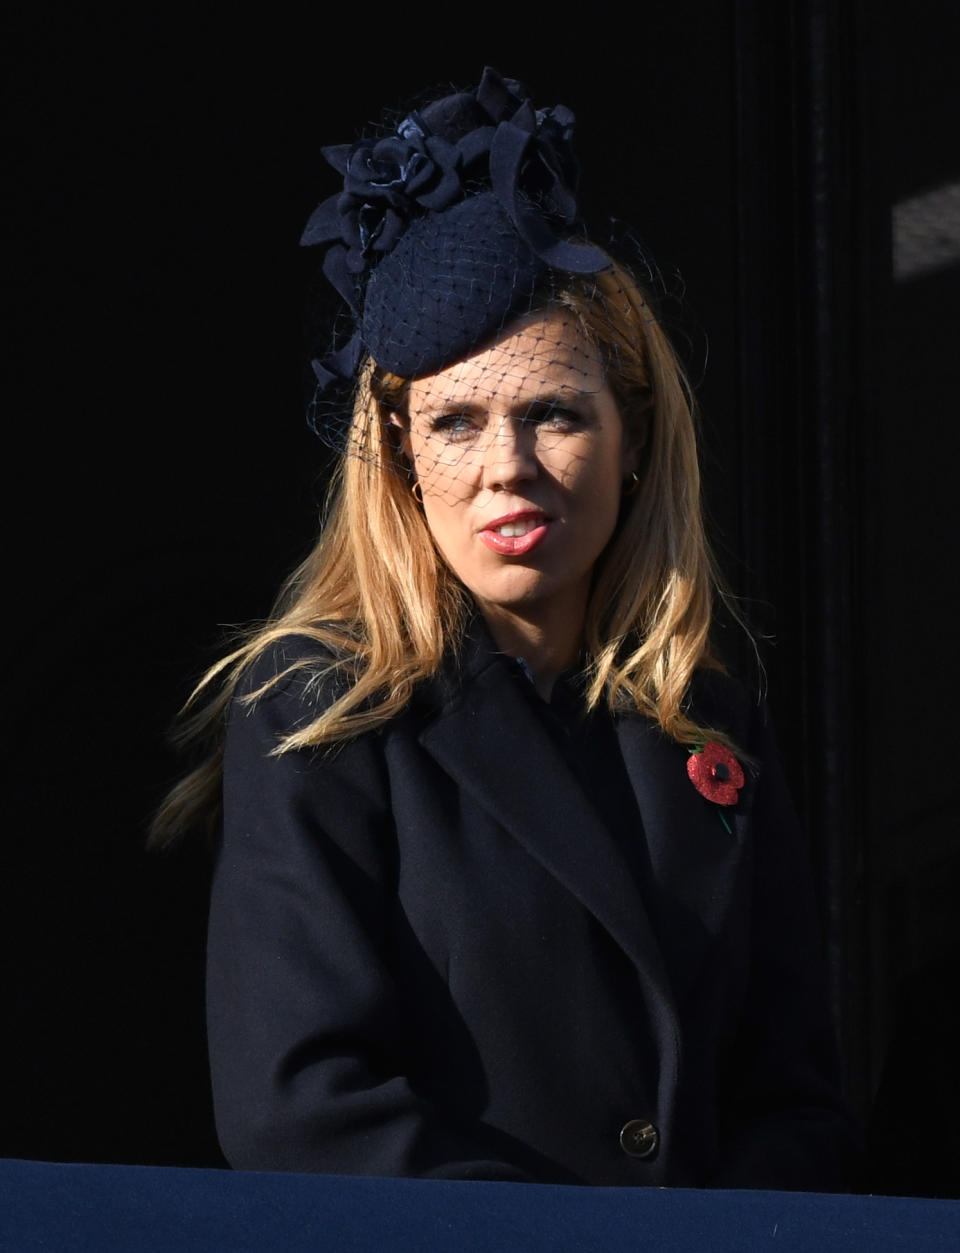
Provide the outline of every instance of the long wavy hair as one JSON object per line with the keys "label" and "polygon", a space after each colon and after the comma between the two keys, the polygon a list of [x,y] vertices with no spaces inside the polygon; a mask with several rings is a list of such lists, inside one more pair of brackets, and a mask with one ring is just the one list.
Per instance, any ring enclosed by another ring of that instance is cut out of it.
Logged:
{"label": "long wavy hair", "polygon": [[[185,705],[176,737],[182,744],[207,743],[209,756],[171,791],[154,817],[149,838],[155,846],[167,845],[195,826],[215,827],[219,816],[223,723],[242,676],[269,647],[292,633],[318,642],[331,667],[350,676],[341,696],[279,742],[275,753],[333,744],[383,725],[406,707],[417,684],[437,671],[446,653],[458,643],[471,608],[466,591],[440,556],[413,493],[392,414],[403,413],[408,381],[384,373],[368,358],[359,374],[347,452],[341,459],[331,482],[324,524],[316,546],[285,583],[270,616],[206,673]],[[643,446],[635,486],[625,498],[617,529],[595,569],[584,628],[588,708],[605,701],[612,710],[636,712],[656,722],[668,737],[690,746],[723,734],[692,721],[684,701],[697,668],[722,668],[710,645],[710,629],[715,597],[725,598],[703,531],[694,403],[683,368],[637,282],[616,264],[596,276],[570,278],[543,306],[570,312],[599,356],[629,438]],[[254,701],[297,666],[317,664],[302,660],[239,700]]]}

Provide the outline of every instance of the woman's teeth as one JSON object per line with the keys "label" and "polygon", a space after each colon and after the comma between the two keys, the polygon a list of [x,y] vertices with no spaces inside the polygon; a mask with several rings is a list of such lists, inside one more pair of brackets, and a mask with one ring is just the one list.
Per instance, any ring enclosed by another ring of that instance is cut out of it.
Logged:
{"label": "woman's teeth", "polygon": [[541,524],[540,520],[532,519],[517,521],[503,524],[495,528],[495,532],[501,536],[507,538],[513,538],[520,537],[527,534]]}

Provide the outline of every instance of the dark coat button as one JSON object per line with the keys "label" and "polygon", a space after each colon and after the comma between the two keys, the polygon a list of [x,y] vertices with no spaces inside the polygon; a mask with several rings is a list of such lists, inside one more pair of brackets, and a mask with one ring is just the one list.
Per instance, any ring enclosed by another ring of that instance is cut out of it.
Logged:
{"label": "dark coat button", "polygon": [[633,1119],[624,1126],[620,1133],[620,1144],[624,1152],[630,1156],[643,1159],[651,1157],[657,1150],[659,1143],[659,1132],[655,1125],[646,1119]]}

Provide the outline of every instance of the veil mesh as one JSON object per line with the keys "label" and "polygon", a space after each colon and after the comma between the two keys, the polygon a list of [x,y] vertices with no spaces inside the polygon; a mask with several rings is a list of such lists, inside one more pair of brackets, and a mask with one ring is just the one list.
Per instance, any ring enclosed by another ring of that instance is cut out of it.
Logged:
{"label": "veil mesh", "polygon": [[[311,406],[311,422],[322,439],[338,453],[371,462],[379,469],[400,475],[416,494],[449,505],[476,494],[514,487],[519,494],[535,462],[565,487],[575,476],[579,462],[590,460],[596,441],[615,427],[622,442],[642,435],[651,401],[650,369],[645,337],[651,313],[640,288],[622,267],[612,267],[597,276],[550,272],[483,340],[438,369],[409,376],[385,369],[369,356],[361,364],[349,398],[330,395],[330,388],[318,387]],[[623,487],[631,487],[625,472]]]}
{"label": "veil mesh", "polygon": [[345,304],[339,340],[312,363],[317,385],[307,413],[311,426],[330,448],[403,474],[418,492],[450,501],[506,472],[523,474],[523,460],[545,454],[558,477],[569,476],[590,435],[619,412],[627,425],[650,401],[644,349],[647,308],[633,276],[587,239],[576,201],[577,164],[572,149],[573,114],[562,105],[536,110],[525,87],[488,69],[473,92],[454,92],[406,115],[390,134],[323,151],[343,177],[343,188],[316,208],[300,242],[324,248],[323,271]]}

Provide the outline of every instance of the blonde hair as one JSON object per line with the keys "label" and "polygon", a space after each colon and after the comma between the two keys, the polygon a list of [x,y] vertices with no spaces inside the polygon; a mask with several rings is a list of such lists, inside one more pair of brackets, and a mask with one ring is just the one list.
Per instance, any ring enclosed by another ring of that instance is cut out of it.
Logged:
{"label": "blonde hair", "polygon": [[[219,744],[225,717],[242,676],[267,649],[291,633],[316,641],[330,651],[329,667],[347,674],[344,694],[278,743],[275,753],[333,744],[380,726],[405,708],[417,683],[436,672],[446,651],[458,641],[471,608],[463,587],[438,554],[422,512],[412,494],[390,414],[402,409],[407,381],[383,373],[368,359],[358,379],[348,452],[342,458],[331,484],[325,523],[316,547],[285,583],[270,618],[206,673],[189,699],[178,737],[183,744],[211,736],[216,742],[207,760],[172,789],[153,821],[150,839],[155,846],[169,844],[202,820],[217,820],[222,758]],[[589,708],[606,701],[612,710],[637,712],[657,723],[668,737],[690,746],[724,736],[690,719],[684,703],[696,668],[720,668],[709,639],[714,596],[724,597],[704,535],[693,401],[681,364],[637,284],[619,265],[596,275],[571,279],[545,306],[569,311],[599,353],[629,438],[643,445],[635,489],[626,497],[618,529],[597,565],[585,623]],[[302,659],[240,699],[250,702],[291,671],[313,663]]]}

